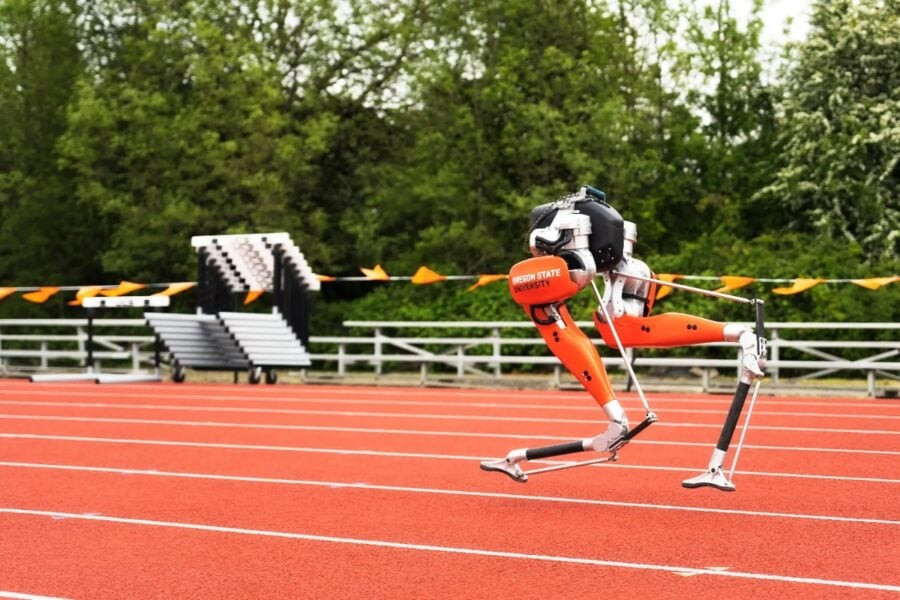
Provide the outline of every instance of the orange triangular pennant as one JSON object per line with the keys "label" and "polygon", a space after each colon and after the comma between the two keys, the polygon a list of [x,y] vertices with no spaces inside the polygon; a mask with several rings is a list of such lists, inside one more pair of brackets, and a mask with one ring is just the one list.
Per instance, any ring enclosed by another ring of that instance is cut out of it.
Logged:
{"label": "orange triangular pennant", "polygon": [[45,303],[48,299],[59,291],[59,287],[48,286],[42,287],[36,291],[23,294],[22,297],[27,300],[34,303]]}
{"label": "orange triangular pennant", "polygon": [[862,287],[872,290],[876,290],[885,285],[900,281],[900,276],[895,276],[891,277],[884,277],[860,279],[856,279],[852,280],[853,283]]}
{"label": "orange triangular pennant", "polygon": [[414,275],[411,280],[413,284],[421,285],[434,283],[447,280],[445,276],[439,274],[425,266],[421,266]]}
{"label": "orange triangular pennant", "polygon": [[81,288],[77,291],[75,299],[66,303],[71,306],[81,306],[84,298],[97,296],[101,292],[102,288],[98,286],[89,286]]}
{"label": "orange triangular pennant", "polygon": [[143,284],[126,281],[121,281],[117,287],[104,289],[100,291],[101,294],[108,297],[115,297],[125,295],[137,290],[144,288],[147,284]]}
{"label": "orange triangular pennant", "polygon": [[167,288],[154,294],[154,296],[173,296],[195,286],[196,282],[180,282],[176,283],[170,283]]}
{"label": "orange triangular pennant", "polygon": [[[675,274],[659,274],[655,277],[662,281],[669,282],[673,282],[679,279],[683,279],[683,275]],[[658,300],[670,294],[673,290],[673,288],[669,286],[661,286],[657,291],[655,299]]]}
{"label": "orange triangular pennant", "polygon": [[0,300],[1,300],[12,294],[16,291],[16,288],[12,287],[0,287]]}
{"label": "orange triangular pennant", "polygon": [[721,293],[727,292],[741,288],[755,281],[756,279],[751,277],[737,276],[729,276],[721,276],[720,279],[724,286],[714,291]]}
{"label": "orange triangular pennant", "polygon": [[372,269],[362,268],[360,269],[367,279],[378,281],[388,281],[390,278],[388,274],[383,269],[380,264],[376,264]]}
{"label": "orange triangular pennant", "polygon": [[253,302],[261,296],[265,292],[262,290],[252,290],[248,291],[243,303],[245,306]]}
{"label": "orange triangular pennant", "polygon": [[504,274],[482,274],[484,275],[479,275],[478,279],[475,284],[474,284],[468,288],[468,291],[472,291],[477,288],[498,281],[503,280],[508,278],[508,275]]}
{"label": "orange triangular pennant", "polygon": [[810,289],[827,280],[820,278],[796,278],[793,282],[791,287],[781,287],[772,289],[771,291],[776,294],[783,295],[791,295],[803,292]]}

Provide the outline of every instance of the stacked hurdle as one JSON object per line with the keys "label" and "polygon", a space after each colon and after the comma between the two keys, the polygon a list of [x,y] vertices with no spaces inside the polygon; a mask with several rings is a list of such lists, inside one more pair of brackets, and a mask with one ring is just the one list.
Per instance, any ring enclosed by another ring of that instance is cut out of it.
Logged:
{"label": "stacked hurdle", "polygon": [[[287,233],[193,236],[191,243],[198,257],[197,315],[187,315],[150,313],[146,319],[172,356],[172,377],[177,382],[184,381],[186,368],[233,371],[237,382],[237,373],[247,369],[250,383],[258,383],[264,375],[266,383],[274,383],[277,379],[275,368],[301,368],[310,366],[309,345],[310,292],[320,290],[320,283],[302,254]],[[271,314],[236,312],[237,295],[250,292],[272,292],[273,306]]]}
{"label": "stacked hurdle", "polygon": [[272,292],[275,307],[288,323],[303,344],[308,346],[310,305],[309,292],[320,291],[320,283],[303,255],[286,232],[265,234],[247,234],[192,237],[191,244],[198,254],[198,311],[208,315],[236,309],[235,293],[257,291]]}

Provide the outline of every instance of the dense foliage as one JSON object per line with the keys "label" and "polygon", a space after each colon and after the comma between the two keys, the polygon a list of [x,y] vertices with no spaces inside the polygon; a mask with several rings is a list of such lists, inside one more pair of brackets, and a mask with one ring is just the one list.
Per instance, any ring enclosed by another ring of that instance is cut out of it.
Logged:
{"label": "dense foliage", "polygon": [[[195,267],[188,236],[221,232],[290,231],[319,273],[356,275],[358,266],[382,263],[389,272],[408,274],[424,263],[444,273],[501,273],[522,256],[529,209],[588,182],[600,186],[623,215],[640,225],[639,253],[658,272],[722,275],[856,277],[897,273],[900,236],[900,8],[896,0],[817,1],[808,39],[784,54],[779,78],[764,78],[759,2],[748,23],[737,22],[727,0],[705,3],[658,0],[484,0],[0,0],[0,285],[111,283],[122,279],[160,281],[192,280]],[[501,283],[469,294],[462,285],[447,283],[428,288],[406,285],[332,285],[317,302],[320,331],[350,317],[437,318],[519,318]],[[851,286],[823,286],[803,296],[770,299],[776,319],[896,320],[900,303],[896,285],[874,292]],[[669,306],[731,317],[728,307],[693,306],[698,300],[672,295]],[[0,302],[3,315],[23,310],[22,302]],[[40,307],[42,312],[66,310],[60,302]]]}

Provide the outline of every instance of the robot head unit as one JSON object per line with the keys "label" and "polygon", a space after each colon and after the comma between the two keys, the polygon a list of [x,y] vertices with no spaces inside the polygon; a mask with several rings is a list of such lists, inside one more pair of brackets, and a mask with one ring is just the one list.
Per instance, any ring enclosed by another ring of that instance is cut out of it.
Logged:
{"label": "robot head unit", "polygon": [[564,259],[572,271],[583,271],[587,278],[582,287],[596,274],[611,270],[621,261],[625,250],[625,232],[624,221],[620,214],[605,201],[605,193],[589,186],[583,186],[577,193],[562,198],[554,202],[541,205],[533,209],[531,216],[532,225],[529,235],[529,245],[533,256],[555,255]]}

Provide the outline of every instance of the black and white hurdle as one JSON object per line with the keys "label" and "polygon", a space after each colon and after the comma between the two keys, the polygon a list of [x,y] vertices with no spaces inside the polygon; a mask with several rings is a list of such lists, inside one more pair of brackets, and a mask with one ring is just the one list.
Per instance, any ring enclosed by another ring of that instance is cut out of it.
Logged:
{"label": "black and white hurdle", "polygon": [[86,355],[84,372],[76,373],[35,374],[30,376],[30,381],[37,383],[91,381],[98,383],[128,383],[160,381],[160,343],[157,337],[154,346],[154,373],[100,373],[95,370],[94,349],[94,319],[97,311],[101,309],[144,308],[165,308],[170,305],[171,297],[163,295],[148,296],[88,297],[82,300],[82,307],[86,309],[87,323],[87,338],[85,344]]}

